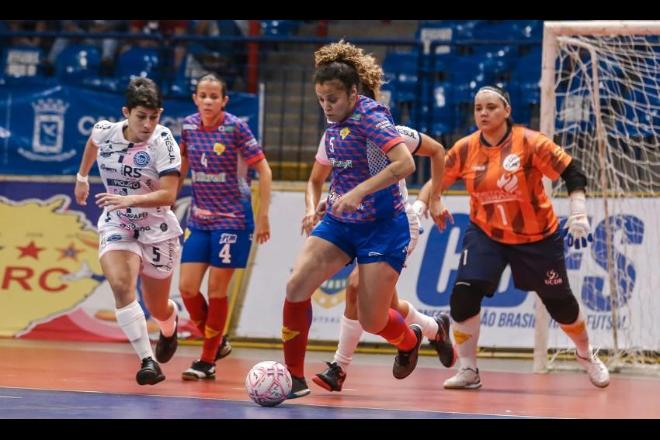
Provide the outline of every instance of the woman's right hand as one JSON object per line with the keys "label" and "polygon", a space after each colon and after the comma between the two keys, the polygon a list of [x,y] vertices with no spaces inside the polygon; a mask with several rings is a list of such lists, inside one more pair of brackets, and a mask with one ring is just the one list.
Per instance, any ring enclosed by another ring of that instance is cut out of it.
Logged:
{"label": "woman's right hand", "polygon": [[89,194],[90,187],[88,182],[84,182],[76,181],[74,192],[74,195],[77,203],[82,206],[86,206],[86,200]]}

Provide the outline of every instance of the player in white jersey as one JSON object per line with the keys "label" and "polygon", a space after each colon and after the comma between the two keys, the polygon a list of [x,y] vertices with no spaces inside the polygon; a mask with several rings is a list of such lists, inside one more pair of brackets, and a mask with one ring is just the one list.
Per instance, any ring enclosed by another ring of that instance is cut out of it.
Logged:
{"label": "player in white jersey", "polygon": [[[106,192],[96,194],[96,204],[104,209],[98,222],[99,238],[99,257],[104,274],[111,286],[115,300],[117,321],[141,360],[141,366],[135,378],[140,385],[157,383],[165,379],[158,362],[164,363],[170,360],[177,348],[177,306],[169,297],[171,277],[179,255],[181,228],[175,215],[170,209],[176,198],[181,163],[180,150],[169,129],[158,124],[162,110],[162,98],[156,84],[148,78],[137,78],[130,81],[126,94],[127,101],[122,110],[125,120],[115,123],[100,121],[94,127],[85,147],[74,192],[78,204],[85,205],[89,193],[88,174],[96,160]],[[145,304],[160,329],[160,336],[154,354],[149,339],[144,312],[136,298],[136,286],[139,275]]]}

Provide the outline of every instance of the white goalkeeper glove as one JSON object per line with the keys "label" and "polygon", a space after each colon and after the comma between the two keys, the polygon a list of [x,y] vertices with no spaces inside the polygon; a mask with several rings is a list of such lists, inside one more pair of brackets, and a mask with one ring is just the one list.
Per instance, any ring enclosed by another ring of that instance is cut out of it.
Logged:
{"label": "white goalkeeper glove", "polygon": [[589,221],[586,212],[585,193],[582,191],[573,191],[570,195],[570,214],[567,220],[564,234],[567,238],[567,244],[569,247],[574,246],[575,249],[586,248],[588,242],[593,242],[593,238]]}

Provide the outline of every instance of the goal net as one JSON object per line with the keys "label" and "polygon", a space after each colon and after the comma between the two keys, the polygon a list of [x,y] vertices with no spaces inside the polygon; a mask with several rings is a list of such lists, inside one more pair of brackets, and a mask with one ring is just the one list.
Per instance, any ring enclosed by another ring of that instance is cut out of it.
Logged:
{"label": "goal net", "polygon": [[[592,344],[613,371],[632,366],[658,373],[660,347],[660,21],[596,21],[592,22],[546,22],[544,27],[541,116],[541,130],[552,138],[580,163],[588,178],[588,211],[595,241],[583,250],[566,249],[566,258],[571,286],[587,318],[587,326]],[[548,316],[541,303],[537,300],[535,338],[535,371],[562,368],[564,359],[572,359],[573,344]],[[568,213],[565,184],[559,179],[551,189],[558,214],[565,217]]]}

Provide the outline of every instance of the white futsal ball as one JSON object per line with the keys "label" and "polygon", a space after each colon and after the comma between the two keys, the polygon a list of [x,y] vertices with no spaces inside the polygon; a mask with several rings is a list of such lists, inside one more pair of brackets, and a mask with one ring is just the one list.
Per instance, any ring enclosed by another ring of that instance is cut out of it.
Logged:
{"label": "white futsal ball", "polygon": [[262,361],[252,367],[245,380],[245,385],[249,396],[253,401],[262,406],[276,406],[286,399],[291,390],[292,384],[292,380],[290,374],[285,366],[275,361]]}

